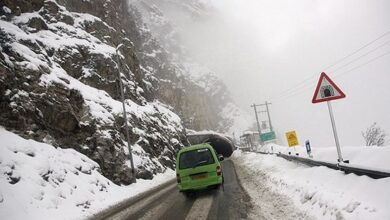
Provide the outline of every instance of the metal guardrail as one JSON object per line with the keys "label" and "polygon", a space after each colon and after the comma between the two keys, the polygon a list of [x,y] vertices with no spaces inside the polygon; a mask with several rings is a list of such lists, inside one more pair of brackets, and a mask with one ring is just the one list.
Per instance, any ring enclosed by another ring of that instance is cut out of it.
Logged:
{"label": "metal guardrail", "polygon": [[268,155],[272,154],[274,153],[262,152],[256,152],[256,153]]}
{"label": "metal guardrail", "polygon": [[[310,158],[305,158],[293,155],[288,155],[280,153],[279,153],[275,156],[281,157],[287,160],[299,162],[305,164],[309,166],[324,166],[335,170],[339,170],[345,172],[346,174],[353,173],[359,176],[360,176],[364,175],[375,179],[386,178],[390,177],[390,172],[374,170],[372,169],[361,167],[350,165],[343,163],[333,163],[324,161],[314,160]],[[271,153],[257,152],[255,153],[268,154],[273,154]]]}
{"label": "metal guardrail", "polygon": [[336,163],[330,163],[330,162],[314,160],[309,158],[305,158],[297,156],[292,155],[280,154],[275,154],[278,156],[291,161],[297,161],[305,164],[311,166],[325,166],[332,169],[339,170],[338,164]]}
{"label": "metal guardrail", "polygon": [[360,176],[361,175],[369,176],[370,177],[375,179],[386,178],[390,177],[390,172],[374,170],[365,168],[358,167],[342,164],[338,164],[340,170],[341,170],[348,174],[349,173],[353,173]]}

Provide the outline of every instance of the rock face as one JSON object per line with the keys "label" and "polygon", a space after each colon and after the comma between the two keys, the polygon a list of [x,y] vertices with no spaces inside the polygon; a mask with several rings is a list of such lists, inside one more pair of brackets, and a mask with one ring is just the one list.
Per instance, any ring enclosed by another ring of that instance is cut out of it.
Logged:
{"label": "rock face", "polygon": [[132,177],[130,170],[118,78],[122,80],[124,87],[130,137],[136,168],[136,177],[150,179],[155,174],[169,168],[174,168],[175,152],[180,148],[188,144],[184,128],[226,130],[232,122],[219,115],[225,100],[218,91],[223,91],[223,84],[209,76],[204,76],[204,82],[213,82],[214,90],[210,92],[184,73],[187,67],[179,65],[172,45],[167,50],[152,34],[138,9],[132,5],[128,5],[126,0],[5,0],[0,2],[0,125],[23,136],[64,148],[73,148],[99,163],[102,174],[118,184],[129,184]]}

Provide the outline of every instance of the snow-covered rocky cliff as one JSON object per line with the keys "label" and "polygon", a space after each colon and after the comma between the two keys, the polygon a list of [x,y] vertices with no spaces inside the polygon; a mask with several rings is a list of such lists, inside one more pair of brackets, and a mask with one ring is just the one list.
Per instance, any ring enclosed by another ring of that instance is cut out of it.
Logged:
{"label": "snow-covered rocky cliff", "polygon": [[[137,178],[150,179],[156,174],[174,167],[175,151],[187,144],[185,128],[197,130],[214,130],[227,133],[235,123],[234,118],[238,109],[231,101],[224,85],[215,75],[204,67],[189,61],[174,34],[175,28],[168,29],[164,40],[159,29],[171,24],[163,22],[163,16],[155,19],[153,13],[158,12],[161,6],[152,4],[121,0],[30,0],[20,1],[6,0],[0,3],[0,125],[6,129],[22,136],[63,148],[72,148],[84,154],[99,164],[102,174],[115,183],[129,184],[131,179],[127,147],[125,140],[118,76],[120,75],[124,87],[131,146],[133,150]],[[187,7],[199,4],[195,1]]]}

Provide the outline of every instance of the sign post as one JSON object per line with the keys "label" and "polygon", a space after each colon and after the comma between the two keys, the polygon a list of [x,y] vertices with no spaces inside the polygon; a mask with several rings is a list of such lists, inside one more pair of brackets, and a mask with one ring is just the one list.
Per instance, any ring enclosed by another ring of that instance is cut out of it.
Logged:
{"label": "sign post", "polygon": [[334,136],[337,149],[338,157],[339,162],[343,162],[343,160],[340,147],[339,140],[336,128],[336,126],[333,114],[332,106],[330,101],[327,101],[328,108],[332,125],[333,131]]}
{"label": "sign post", "polygon": [[313,97],[312,102],[313,103],[327,102],[329,112],[335,140],[336,148],[337,146],[338,160],[339,162],[343,162],[343,160],[340,147],[336,126],[333,114],[332,106],[330,101],[333,100],[345,98],[346,96],[336,84],[323,72],[322,72],[319,80]]}

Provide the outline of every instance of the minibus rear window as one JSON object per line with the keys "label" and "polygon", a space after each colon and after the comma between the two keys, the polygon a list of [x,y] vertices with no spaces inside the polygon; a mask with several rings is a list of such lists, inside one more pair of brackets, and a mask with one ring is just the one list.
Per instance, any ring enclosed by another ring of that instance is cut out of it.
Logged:
{"label": "minibus rear window", "polygon": [[214,163],[214,159],[212,154],[208,148],[203,148],[201,149],[184,152],[180,155],[179,164],[179,169],[184,169],[207,165],[212,164]]}

